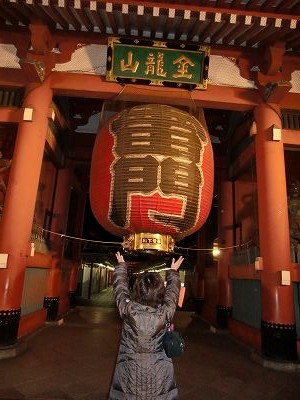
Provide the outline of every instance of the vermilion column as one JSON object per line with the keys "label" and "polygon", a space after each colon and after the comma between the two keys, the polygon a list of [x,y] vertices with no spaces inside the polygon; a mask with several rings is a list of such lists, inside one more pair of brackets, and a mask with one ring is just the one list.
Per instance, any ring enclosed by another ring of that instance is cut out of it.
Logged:
{"label": "vermilion column", "polygon": [[59,304],[61,284],[62,277],[61,262],[61,257],[57,256],[52,256],[52,263],[51,267],[48,271],[46,290],[43,307],[47,309],[47,321],[54,321],[58,319]]}
{"label": "vermilion column", "polygon": [[74,261],[71,268],[69,282],[69,295],[70,307],[73,308],[76,306],[76,297],[78,278],[78,273],[81,265],[80,261]]}
{"label": "vermilion column", "polygon": [[227,328],[227,320],[232,314],[232,303],[231,282],[229,278],[229,269],[232,252],[233,238],[232,233],[233,218],[232,195],[232,182],[227,180],[227,175],[225,170],[220,170],[221,177],[218,207],[218,239],[219,247],[228,249],[221,250],[218,262],[218,277],[217,281],[218,285],[217,314],[217,323],[220,328]]}
{"label": "vermilion column", "polygon": [[54,321],[59,317],[59,310],[60,306],[65,299],[61,299],[61,293],[63,293],[62,287],[63,283],[61,278],[62,274],[62,265],[64,257],[64,247],[66,239],[57,234],[66,234],[66,230],[70,195],[71,179],[71,170],[66,168],[58,171],[57,181],[55,193],[55,197],[51,230],[55,234],[50,234],[51,241],[53,252],[53,261],[51,269],[48,274],[46,295],[44,299],[44,306],[47,310],[47,320]]}
{"label": "vermilion column", "polygon": [[[75,225],[75,236],[81,238],[82,236],[84,221],[86,202],[87,194],[83,187],[83,192],[79,193],[78,198],[77,212],[76,215],[74,223]],[[76,247],[75,247],[73,255],[79,262],[81,265],[81,250],[84,243],[83,241],[78,241],[74,243]]]}
{"label": "vermilion column", "polygon": [[[57,233],[66,234],[68,215],[69,206],[70,200],[71,182],[71,178],[72,170],[65,168],[67,169],[59,169],[58,174],[56,189],[54,205],[52,222],[51,227],[51,231]],[[51,234],[50,236],[53,249],[59,256],[63,256],[62,251],[62,246],[63,242],[60,236],[56,234]]]}
{"label": "vermilion column", "polygon": [[37,192],[43,156],[48,124],[48,111],[52,98],[52,91],[47,80],[42,84],[28,85],[23,104],[23,108],[33,108],[33,120],[19,123],[15,147],[11,165],[10,176],[6,193],[2,220],[0,226],[0,252],[8,255],[7,269],[0,269],[0,347],[16,343],[21,310],[21,303],[26,262],[29,250],[29,246]]}
{"label": "vermilion column", "polygon": [[260,255],[263,259],[263,269],[261,277],[262,317],[261,328],[262,350],[263,355],[274,359],[287,360],[293,360],[297,358],[296,337],[296,329],[294,313],[293,292],[291,285],[285,286],[281,284],[281,270],[289,271],[291,263],[290,256],[289,228],[286,183],[283,145],[281,141],[274,141],[272,132],[274,124],[281,129],[280,113],[266,104],[261,104],[255,110],[255,119],[257,126],[257,132],[255,144],[256,150],[257,183],[258,189],[259,230],[260,242]]}

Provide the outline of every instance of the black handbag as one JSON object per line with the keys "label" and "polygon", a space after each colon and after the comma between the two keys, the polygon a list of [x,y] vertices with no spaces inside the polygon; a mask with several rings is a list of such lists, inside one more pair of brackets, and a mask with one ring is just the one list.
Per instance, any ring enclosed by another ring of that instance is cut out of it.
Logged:
{"label": "black handbag", "polygon": [[163,337],[163,347],[167,356],[167,357],[171,358],[180,356],[183,353],[185,345],[184,341],[180,332],[175,330],[171,327],[171,323],[167,321],[166,326],[166,330]]}

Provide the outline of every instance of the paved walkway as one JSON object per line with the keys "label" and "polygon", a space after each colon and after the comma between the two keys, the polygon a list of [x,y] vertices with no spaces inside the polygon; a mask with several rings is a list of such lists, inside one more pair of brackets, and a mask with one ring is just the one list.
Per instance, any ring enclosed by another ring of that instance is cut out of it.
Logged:
{"label": "paved walkway", "polygon": [[77,298],[77,304],[83,306],[106,307],[104,308],[109,307],[114,308],[114,302],[113,297],[112,286],[102,290],[100,293],[96,295],[92,295],[91,299],[89,299]]}
{"label": "paved walkway", "polygon": [[[27,338],[28,348],[26,352],[13,359],[0,360],[0,399],[11,400],[103,400],[107,398],[117,353],[121,327],[119,317],[114,307],[90,307],[81,305],[64,318],[64,324],[49,324],[38,332]],[[228,334],[214,331],[198,317],[191,312],[177,311],[175,320],[178,329],[183,332],[186,343],[186,350],[183,356],[174,360],[175,369],[180,393],[180,400],[300,400],[300,372],[283,372],[263,367],[251,359],[249,349],[231,338]],[[108,290],[100,295],[107,298],[107,305],[112,293]],[[92,300],[100,305],[100,298]]]}

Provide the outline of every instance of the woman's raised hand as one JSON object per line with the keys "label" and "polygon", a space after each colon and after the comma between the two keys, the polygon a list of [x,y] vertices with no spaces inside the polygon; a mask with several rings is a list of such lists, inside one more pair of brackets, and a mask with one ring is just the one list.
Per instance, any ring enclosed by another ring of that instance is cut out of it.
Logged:
{"label": "woman's raised hand", "polygon": [[175,258],[172,259],[171,268],[172,269],[176,270],[177,271],[181,265],[184,259],[181,255],[175,262]]}
{"label": "woman's raised hand", "polygon": [[116,254],[116,256],[118,263],[125,262],[124,259],[123,255],[120,255],[122,254],[118,251]]}

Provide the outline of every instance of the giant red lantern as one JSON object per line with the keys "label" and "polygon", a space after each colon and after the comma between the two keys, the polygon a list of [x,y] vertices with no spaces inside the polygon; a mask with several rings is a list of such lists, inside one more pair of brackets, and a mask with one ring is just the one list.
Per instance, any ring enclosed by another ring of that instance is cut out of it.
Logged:
{"label": "giant red lantern", "polygon": [[213,187],[213,154],[209,136],[204,127],[197,119],[188,113],[170,106],[155,104],[148,104],[125,109],[106,122],[101,128],[96,139],[92,157],[90,187],[90,199],[93,212],[99,223],[108,231],[115,235],[125,237],[124,247],[131,250],[152,250],[173,251],[174,240],[179,240],[199,229],[205,222],[211,207]]}

